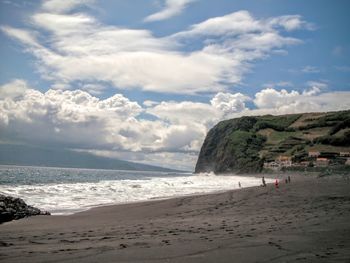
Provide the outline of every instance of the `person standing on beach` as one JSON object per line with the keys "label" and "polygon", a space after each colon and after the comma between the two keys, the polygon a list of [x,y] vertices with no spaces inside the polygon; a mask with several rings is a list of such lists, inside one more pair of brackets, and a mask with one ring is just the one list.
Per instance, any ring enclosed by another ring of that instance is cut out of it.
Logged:
{"label": "person standing on beach", "polygon": [[278,188],[279,188],[279,186],[278,179],[276,179],[275,183],[275,187]]}
{"label": "person standing on beach", "polygon": [[291,179],[289,175],[288,178],[288,183],[291,183]]}
{"label": "person standing on beach", "polygon": [[239,188],[241,188],[241,183],[239,181],[238,184]]}
{"label": "person standing on beach", "polygon": [[262,186],[265,187],[266,187],[266,184],[264,176],[262,178]]}

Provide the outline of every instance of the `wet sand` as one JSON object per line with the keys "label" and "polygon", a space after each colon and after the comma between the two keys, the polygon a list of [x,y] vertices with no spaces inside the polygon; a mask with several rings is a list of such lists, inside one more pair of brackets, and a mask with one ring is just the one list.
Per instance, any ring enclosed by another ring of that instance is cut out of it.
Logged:
{"label": "wet sand", "polygon": [[271,185],[206,195],[185,197],[166,200],[102,207],[68,216],[40,216],[11,222],[0,225],[0,261],[5,262],[350,262],[350,180],[338,177],[318,178],[292,177],[292,184],[281,183],[278,189]]}

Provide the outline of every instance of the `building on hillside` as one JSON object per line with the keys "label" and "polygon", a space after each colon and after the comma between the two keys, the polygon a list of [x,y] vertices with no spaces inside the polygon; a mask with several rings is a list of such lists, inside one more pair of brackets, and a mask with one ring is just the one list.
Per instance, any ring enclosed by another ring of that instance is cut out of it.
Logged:
{"label": "building on hillside", "polygon": [[350,157],[350,152],[339,152],[339,156],[342,157]]}
{"label": "building on hillside", "polygon": [[264,162],[264,168],[276,170],[279,169],[280,165],[279,167],[279,164],[273,161],[271,162]]}
{"label": "building on hillside", "polygon": [[350,165],[350,158],[347,158],[346,163],[345,161],[345,165]]}
{"label": "building on hillside", "polygon": [[274,161],[279,164],[280,167],[291,167],[292,165],[292,161],[291,157],[287,156],[280,156]]}
{"label": "building on hillside", "polygon": [[314,166],[320,167],[324,167],[329,165],[329,159],[325,158],[317,158],[314,164],[316,165]]}
{"label": "building on hillside", "polygon": [[320,157],[320,152],[318,151],[309,151],[308,154],[309,157],[316,157],[316,159],[319,155]]}
{"label": "building on hillside", "polygon": [[306,161],[302,161],[298,163],[293,164],[296,166],[303,167],[308,167],[310,164],[310,162]]}

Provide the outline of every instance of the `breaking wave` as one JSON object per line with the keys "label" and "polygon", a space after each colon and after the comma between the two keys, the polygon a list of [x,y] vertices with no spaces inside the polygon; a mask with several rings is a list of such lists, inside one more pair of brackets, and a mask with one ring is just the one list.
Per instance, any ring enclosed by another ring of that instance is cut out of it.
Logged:
{"label": "breaking wave", "polygon": [[[26,167],[27,171],[17,167],[11,168],[0,168],[0,192],[4,194],[10,195],[22,198],[29,204],[44,210],[50,211],[53,214],[70,214],[98,206],[166,198],[188,195],[198,194],[229,190],[238,188],[238,182],[240,182],[242,187],[248,187],[260,185],[261,179],[256,177],[228,176],[223,176],[211,174],[201,174],[197,175],[189,174],[175,174],[140,172],[72,169]],[[29,174],[35,174],[35,181]],[[49,181],[47,177],[51,178]]]}

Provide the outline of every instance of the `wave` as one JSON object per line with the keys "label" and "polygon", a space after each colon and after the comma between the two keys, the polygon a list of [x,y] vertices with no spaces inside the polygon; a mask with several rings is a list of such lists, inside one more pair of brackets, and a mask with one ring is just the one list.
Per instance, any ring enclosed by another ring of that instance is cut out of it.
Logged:
{"label": "wave", "polygon": [[234,189],[238,189],[238,181],[244,187],[258,186],[261,182],[261,178],[236,176],[223,176],[211,174],[206,175],[203,174],[199,175],[192,175],[167,177],[145,177],[141,179],[134,179],[104,180],[97,182],[59,183],[23,185],[0,185],[0,191],[4,194],[10,195],[22,198],[29,204],[37,207],[41,209],[49,211],[53,214],[70,214],[97,206],[150,200],[195,194],[199,194]]}

